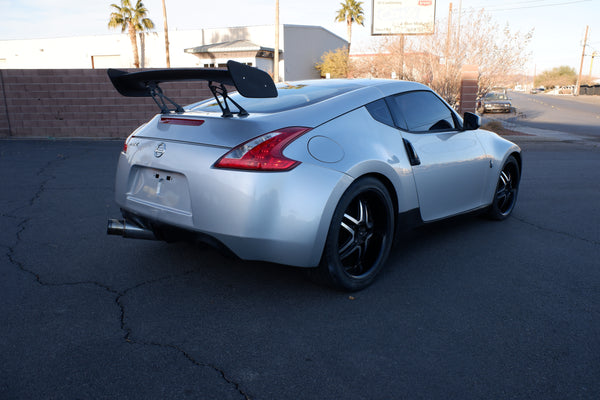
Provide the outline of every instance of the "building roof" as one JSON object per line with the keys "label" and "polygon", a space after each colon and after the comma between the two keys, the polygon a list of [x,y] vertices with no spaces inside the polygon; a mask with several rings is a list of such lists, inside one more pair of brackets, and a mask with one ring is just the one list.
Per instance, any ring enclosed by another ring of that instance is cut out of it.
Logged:
{"label": "building roof", "polygon": [[235,40],[233,41],[223,42],[199,46],[185,49],[185,52],[190,54],[205,53],[222,53],[226,52],[255,51],[265,51],[274,52],[274,49],[261,46],[247,40]]}

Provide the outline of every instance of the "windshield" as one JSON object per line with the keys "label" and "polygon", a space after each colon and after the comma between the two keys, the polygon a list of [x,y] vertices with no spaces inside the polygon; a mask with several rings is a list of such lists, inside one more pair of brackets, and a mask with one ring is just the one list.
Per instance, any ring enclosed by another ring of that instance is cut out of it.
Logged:
{"label": "windshield", "polygon": [[489,93],[485,95],[485,99],[492,100],[507,100],[507,98],[505,94],[499,93]]}
{"label": "windshield", "polygon": [[[313,104],[359,88],[362,85],[349,81],[343,81],[324,80],[320,81],[314,81],[287,83],[281,83],[277,85],[278,97],[274,98],[246,98],[235,92],[229,96],[249,113],[273,113],[301,107]],[[188,109],[191,111],[208,112],[222,112],[214,99],[210,99],[202,102],[191,105]],[[235,105],[229,102],[231,110],[234,113],[239,111]]]}

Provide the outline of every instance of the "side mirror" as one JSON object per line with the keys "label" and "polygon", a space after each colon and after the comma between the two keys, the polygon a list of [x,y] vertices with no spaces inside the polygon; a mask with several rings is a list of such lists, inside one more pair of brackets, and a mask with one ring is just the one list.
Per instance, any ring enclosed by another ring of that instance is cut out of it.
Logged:
{"label": "side mirror", "polygon": [[463,126],[463,130],[476,130],[480,128],[481,126],[481,117],[473,113],[469,112],[465,112],[463,122],[464,120]]}

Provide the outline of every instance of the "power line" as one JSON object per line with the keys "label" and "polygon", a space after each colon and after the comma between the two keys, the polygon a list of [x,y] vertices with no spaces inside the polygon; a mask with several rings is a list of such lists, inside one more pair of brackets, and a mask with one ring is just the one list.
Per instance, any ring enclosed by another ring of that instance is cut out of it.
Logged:
{"label": "power line", "polygon": [[[519,6],[503,8],[493,8],[496,6],[491,6],[492,8],[488,8],[484,6],[476,6],[470,7],[474,12],[476,8],[477,9],[483,9],[487,12],[492,12],[509,11],[522,9],[543,8],[581,3],[585,2],[589,2],[592,0],[575,0],[571,1],[567,1],[558,3],[547,4],[547,3],[543,4],[523,6]],[[514,3],[512,4],[535,3],[541,0],[530,0],[532,1],[524,2]],[[468,12],[467,10],[463,12]]]}
{"label": "power line", "polygon": [[[504,6],[523,5],[521,4],[528,3],[543,3],[548,1],[546,0],[532,0],[520,1],[516,0],[518,1],[505,1],[501,4]],[[485,6],[483,2],[481,5],[477,5],[472,7],[478,8],[482,8],[486,7],[486,4]],[[495,4],[490,6],[492,7],[497,7],[499,6]],[[493,1],[493,3],[496,3],[496,1]]]}

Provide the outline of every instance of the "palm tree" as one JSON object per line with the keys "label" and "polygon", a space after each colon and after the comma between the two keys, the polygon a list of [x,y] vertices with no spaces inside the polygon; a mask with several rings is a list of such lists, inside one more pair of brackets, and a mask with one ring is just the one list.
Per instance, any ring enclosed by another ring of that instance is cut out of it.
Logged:
{"label": "palm tree", "polygon": [[364,26],[364,12],[362,6],[363,2],[354,0],[345,0],[345,3],[339,3],[343,7],[337,11],[337,15],[335,19],[336,22],[347,22],[348,49],[348,55],[350,52],[350,48],[352,32],[352,24],[355,22],[363,26]]}
{"label": "palm tree", "polygon": [[127,30],[130,39],[133,51],[134,65],[135,69],[140,67],[139,56],[137,42],[137,32],[147,31],[154,28],[154,24],[150,19],[146,17],[148,11],[145,7],[141,0],[137,0],[135,7],[131,7],[131,0],[121,0],[121,5],[111,4],[112,10],[108,24],[109,28],[115,29],[120,27],[123,34]]}

